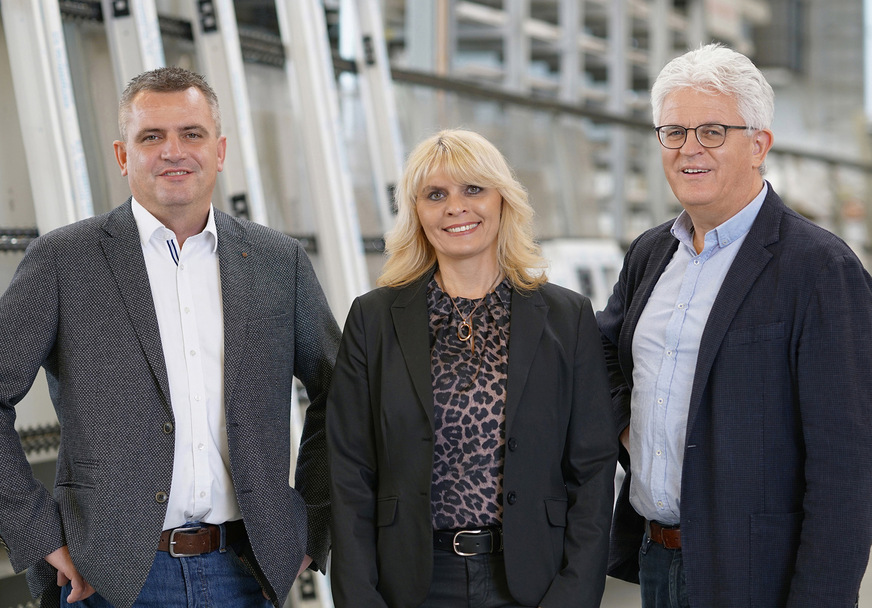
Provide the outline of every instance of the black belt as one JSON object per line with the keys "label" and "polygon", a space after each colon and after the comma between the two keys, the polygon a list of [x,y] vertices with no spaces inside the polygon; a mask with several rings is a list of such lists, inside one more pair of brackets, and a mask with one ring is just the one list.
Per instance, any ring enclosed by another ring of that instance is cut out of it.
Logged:
{"label": "black belt", "polygon": [[461,556],[469,556],[481,554],[498,553],[503,552],[503,536],[501,527],[492,526],[483,528],[463,530],[434,530],[434,548],[452,552]]}

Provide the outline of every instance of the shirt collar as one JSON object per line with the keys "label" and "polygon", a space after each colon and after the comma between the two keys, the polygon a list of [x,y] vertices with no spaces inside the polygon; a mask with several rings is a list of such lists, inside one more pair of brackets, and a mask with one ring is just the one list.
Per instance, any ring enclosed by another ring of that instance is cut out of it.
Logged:
{"label": "shirt collar", "polygon": [[[142,245],[144,246],[156,235],[160,240],[165,241],[175,238],[175,234],[167,228],[133,197],[131,206],[136,223]],[[217,252],[218,236],[214,216],[214,208],[210,202],[209,212],[206,225],[201,234],[211,235],[212,239],[211,253]]]}
{"label": "shirt collar", "polygon": [[[768,192],[768,183],[764,181],[763,187],[758,195],[747,205],[732,217],[708,233],[705,238],[706,242],[704,247],[707,248],[711,245],[716,244],[723,248],[745,236],[753,224],[760,210]],[[671,228],[671,234],[684,245],[693,248],[693,227],[691,218],[686,211],[682,211]]]}

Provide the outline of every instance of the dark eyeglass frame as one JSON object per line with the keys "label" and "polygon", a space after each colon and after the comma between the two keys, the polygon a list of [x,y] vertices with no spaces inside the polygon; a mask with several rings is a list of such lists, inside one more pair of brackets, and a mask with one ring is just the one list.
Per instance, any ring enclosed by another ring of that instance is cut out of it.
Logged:
{"label": "dark eyeglass frame", "polygon": [[[753,130],[753,127],[745,126],[728,125],[717,123],[706,123],[693,128],[685,127],[678,125],[663,125],[652,128],[656,133],[659,141],[664,148],[669,149],[680,149],[686,142],[688,131],[694,131],[697,140],[700,145],[706,148],[711,149],[720,147],[726,142],[726,135],[729,129],[734,129]],[[724,129],[724,139],[717,145],[708,145],[700,139],[698,130],[707,127],[716,126]],[[672,130],[680,129],[684,131],[684,136],[679,145],[667,145],[663,138],[664,137],[661,133],[661,129]]]}

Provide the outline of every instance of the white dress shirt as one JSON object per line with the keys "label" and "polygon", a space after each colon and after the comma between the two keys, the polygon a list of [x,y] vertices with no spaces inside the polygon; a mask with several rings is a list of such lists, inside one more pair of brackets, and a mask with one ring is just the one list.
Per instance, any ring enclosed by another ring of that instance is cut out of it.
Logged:
{"label": "white dress shirt", "polygon": [[218,238],[211,206],[205,230],[186,239],[183,248],[179,248],[175,235],[134,199],[132,208],[139,232],[160,332],[161,342],[166,366],[175,425],[175,451],[172,482],[164,525],[165,530],[193,521],[217,524],[241,518],[231,478],[224,406],[224,345],[223,316],[217,247]]}

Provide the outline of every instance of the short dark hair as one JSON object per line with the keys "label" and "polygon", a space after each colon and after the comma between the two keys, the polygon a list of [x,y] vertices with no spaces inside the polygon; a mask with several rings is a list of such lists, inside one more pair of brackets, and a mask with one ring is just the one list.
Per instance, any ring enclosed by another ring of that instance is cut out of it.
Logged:
{"label": "short dark hair", "polygon": [[118,122],[122,141],[126,141],[127,124],[130,117],[130,110],[133,100],[142,91],[164,92],[175,92],[184,91],[193,87],[199,90],[205,97],[210,107],[217,131],[216,135],[221,135],[221,126],[220,111],[217,96],[203,76],[180,67],[162,67],[141,74],[135,77],[130,81],[122,94],[119,105]]}

